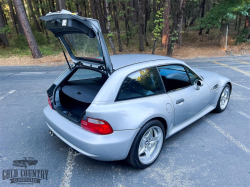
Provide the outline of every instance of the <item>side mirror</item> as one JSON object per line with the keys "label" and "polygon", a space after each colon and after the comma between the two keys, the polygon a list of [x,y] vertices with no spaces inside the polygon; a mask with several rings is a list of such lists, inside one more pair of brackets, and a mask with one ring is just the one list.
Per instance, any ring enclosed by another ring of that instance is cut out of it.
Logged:
{"label": "side mirror", "polygon": [[195,80],[193,86],[194,84],[194,88],[197,90],[200,90],[200,86],[201,88],[204,84],[202,80],[197,80],[199,79]]}

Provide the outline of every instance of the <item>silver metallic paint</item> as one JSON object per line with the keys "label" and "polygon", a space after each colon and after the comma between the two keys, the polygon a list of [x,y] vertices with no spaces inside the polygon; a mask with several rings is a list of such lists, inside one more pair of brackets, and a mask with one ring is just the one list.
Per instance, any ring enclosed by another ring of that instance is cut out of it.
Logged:
{"label": "silver metallic paint", "polygon": [[[197,69],[193,69],[181,61],[169,58],[158,60],[148,61],[141,63],[139,59],[140,55],[118,55],[124,59],[122,63],[116,66],[115,64],[120,62],[118,57],[116,57],[117,61],[112,61],[113,66],[116,70],[111,75],[100,90],[92,103],[86,111],[86,115],[93,118],[102,119],[110,123],[114,131],[112,134],[103,136],[94,134],[84,130],[79,126],[71,122],[53,110],[48,106],[43,110],[48,124],[52,131],[56,134],[65,142],[83,154],[98,160],[120,160],[126,158],[132,143],[139,129],[148,121],[154,118],[161,118],[166,121],[167,126],[166,139],[208,113],[215,108],[221,92],[223,88],[230,80],[215,73]],[[117,94],[122,83],[126,76],[138,70],[150,67],[159,66],[170,64],[180,64],[188,67],[196,73],[204,78],[204,84],[200,90],[196,90],[193,85],[181,90],[173,92],[141,98],[119,101],[115,101]],[[185,102],[181,105],[175,105],[176,99],[180,99],[185,96]],[[58,84],[70,71],[66,71],[54,84]],[[215,90],[211,90],[211,87],[216,84],[220,86]],[[130,61],[134,62],[135,56],[138,63],[131,64]],[[155,55],[149,55],[151,60]],[[175,119],[175,115],[177,116],[179,120]],[[124,60],[128,60],[126,64]],[[173,109],[169,112],[169,108]],[[155,58],[159,58],[157,55]]]}

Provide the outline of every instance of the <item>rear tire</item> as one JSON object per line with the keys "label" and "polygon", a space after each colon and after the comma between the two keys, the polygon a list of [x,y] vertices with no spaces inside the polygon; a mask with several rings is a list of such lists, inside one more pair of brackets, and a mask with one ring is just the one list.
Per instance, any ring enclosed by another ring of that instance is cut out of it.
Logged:
{"label": "rear tire", "polygon": [[152,120],[152,121],[147,122],[140,130],[134,140],[127,158],[126,159],[127,163],[128,162],[132,165],[137,168],[143,169],[148,167],[149,166],[157,159],[161,152],[163,146],[163,142],[165,137],[165,130],[163,125],[160,121],[156,120]]}
{"label": "rear tire", "polygon": [[221,93],[219,100],[218,100],[216,108],[215,107],[214,112],[220,113],[224,111],[226,109],[230,99],[231,90],[229,84],[226,84]]}

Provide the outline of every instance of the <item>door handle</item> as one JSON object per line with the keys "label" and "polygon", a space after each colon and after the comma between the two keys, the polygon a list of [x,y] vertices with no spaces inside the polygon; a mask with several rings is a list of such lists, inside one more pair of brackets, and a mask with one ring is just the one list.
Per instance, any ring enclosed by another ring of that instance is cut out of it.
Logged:
{"label": "door handle", "polygon": [[176,104],[182,104],[185,100],[183,98],[178,100],[177,99]]}

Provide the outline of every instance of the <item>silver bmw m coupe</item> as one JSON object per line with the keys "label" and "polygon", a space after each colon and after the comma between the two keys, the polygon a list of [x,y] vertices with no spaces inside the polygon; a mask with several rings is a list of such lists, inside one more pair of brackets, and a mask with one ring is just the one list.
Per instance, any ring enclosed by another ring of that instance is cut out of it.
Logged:
{"label": "silver bmw m coupe", "polygon": [[69,63],[65,54],[68,65],[68,69],[47,89],[48,101],[49,105],[44,110],[47,125],[50,131],[75,150],[87,156],[97,160],[110,161],[126,159],[129,163],[138,168],[146,168],[154,162],[161,152],[164,140],[197,120],[211,111],[223,112],[227,107],[232,89],[232,85],[229,79],[212,72],[191,68],[182,61],[163,56],[137,54],[119,55],[109,56],[107,48],[99,24],[97,20],[81,17],[64,10],[56,13],[50,13],[40,19],[46,21],[46,28],[52,32],[60,41],[64,49],[70,57],[73,63]]}

